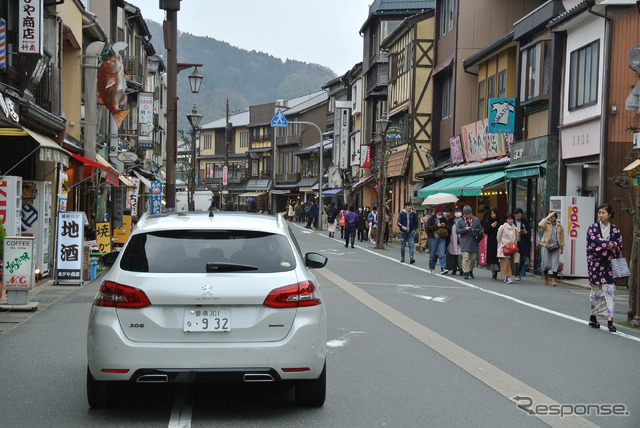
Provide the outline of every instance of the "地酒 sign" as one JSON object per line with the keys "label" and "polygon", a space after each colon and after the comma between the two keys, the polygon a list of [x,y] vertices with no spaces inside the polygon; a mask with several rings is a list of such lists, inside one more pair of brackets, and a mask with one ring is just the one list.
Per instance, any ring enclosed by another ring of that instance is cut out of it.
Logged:
{"label": "\u5730\u9152 sign", "polygon": [[82,272],[84,229],[82,212],[60,212],[58,215],[58,224],[56,254],[56,266],[55,277],[56,281],[75,282],[83,283]]}

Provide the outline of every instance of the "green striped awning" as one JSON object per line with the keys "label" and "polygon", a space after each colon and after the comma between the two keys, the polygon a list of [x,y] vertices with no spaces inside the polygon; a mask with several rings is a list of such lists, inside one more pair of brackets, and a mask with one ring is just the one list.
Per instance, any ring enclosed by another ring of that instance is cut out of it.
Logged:
{"label": "green striped awning", "polygon": [[479,196],[484,188],[497,184],[505,179],[505,171],[495,171],[493,172],[460,176],[448,177],[423,188],[418,191],[418,197],[425,197],[438,193],[449,193],[458,196]]}

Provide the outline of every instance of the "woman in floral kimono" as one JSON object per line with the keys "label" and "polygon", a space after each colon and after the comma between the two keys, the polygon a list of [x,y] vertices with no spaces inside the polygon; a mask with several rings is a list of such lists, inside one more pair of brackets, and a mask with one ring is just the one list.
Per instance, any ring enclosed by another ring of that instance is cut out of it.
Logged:
{"label": "woman in floral kimono", "polygon": [[590,300],[591,306],[591,315],[589,325],[594,328],[600,328],[596,315],[606,316],[608,320],[608,328],[610,332],[615,332],[616,328],[613,324],[612,316],[614,311],[615,285],[611,267],[611,259],[619,256],[622,250],[622,237],[618,228],[609,221],[615,216],[611,206],[607,204],[602,204],[598,207],[597,214],[599,221],[589,226],[587,233],[587,255],[589,282],[591,286]]}

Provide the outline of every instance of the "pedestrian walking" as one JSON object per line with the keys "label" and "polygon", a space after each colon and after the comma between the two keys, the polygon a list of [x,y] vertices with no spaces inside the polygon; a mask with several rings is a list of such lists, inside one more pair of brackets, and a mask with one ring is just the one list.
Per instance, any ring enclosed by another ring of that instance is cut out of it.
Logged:
{"label": "pedestrian walking", "polygon": [[337,226],[337,217],[338,211],[335,206],[335,202],[331,202],[331,203],[327,210],[327,220],[329,237],[334,238]]}
{"label": "pedestrian walking", "polygon": [[531,252],[531,228],[528,220],[524,215],[522,208],[516,208],[514,212],[515,224],[519,232],[518,249],[519,247],[520,260],[516,269],[516,280],[520,280],[526,273],[526,267],[530,260]]}
{"label": "pedestrian walking", "polygon": [[497,235],[499,227],[503,224],[499,217],[497,208],[491,207],[487,218],[482,226],[485,234],[487,235],[486,248],[486,261],[487,267],[492,273],[492,279],[496,281],[498,273],[500,270],[500,261],[498,257],[498,244]]}
{"label": "pedestrian walking", "polygon": [[565,243],[563,226],[557,220],[557,213],[551,210],[547,216],[540,221],[538,225],[543,232],[543,235],[540,241],[542,261],[541,267],[544,273],[544,281],[545,285],[549,285],[549,270],[552,274],[552,285],[556,287],[557,283],[558,270],[560,255],[562,254]]}
{"label": "pedestrian walking", "polygon": [[449,230],[446,220],[444,219],[443,208],[442,206],[437,206],[435,210],[435,215],[428,218],[426,225],[428,239],[427,243],[430,255],[429,262],[429,268],[433,274],[438,260],[441,269],[439,274],[445,274],[449,272],[446,266],[445,250],[446,252],[446,239],[449,234]]}
{"label": "pedestrian walking", "polygon": [[400,230],[400,237],[401,241],[400,245],[401,257],[401,263],[405,262],[405,247],[408,242],[409,248],[410,264],[415,263],[414,254],[414,236],[418,226],[418,219],[416,213],[412,211],[412,203],[408,200],[404,205],[404,210],[398,215],[397,224]]}
{"label": "pedestrian walking", "polygon": [[357,215],[354,211],[353,205],[350,205],[344,213],[345,223],[345,247],[348,247],[350,242],[352,248],[354,248],[354,244],[356,232]]}
{"label": "pedestrian walking", "polygon": [[361,206],[358,210],[358,217],[356,226],[357,234],[357,238],[359,242],[362,242],[366,240],[366,219],[364,211],[362,207]]}
{"label": "pedestrian walking", "polygon": [[591,314],[589,325],[594,328],[599,328],[600,325],[597,320],[598,315],[607,317],[609,332],[615,332],[616,328],[613,324],[614,305],[616,289],[611,266],[611,260],[622,254],[622,236],[619,228],[610,222],[614,216],[614,212],[609,204],[600,204],[597,210],[598,221],[589,227],[587,233],[587,258],[589,282],[591,286],[590,300]]}
{"label": "pedestrian walking", "polygon": [[459,234],[456,233],[456,223],[458,219],[462,218],[462,212],[461,208],[456,206],[455,211],[453,216],[447,220],[450,230],[449,238],[446,250],[447,269],[454,275],[458,272],[461,276],[463,275],[462,262],[462,254],[460,246]]}
{"label": "pedestrian walking", "polygon": [[364,207],[364,212],[363,217],[365,221],[365,230],[363,231],[364,241],[370,240],[369,239],[369,233],[370,225],[368,219],[371,212],[371,210],[369,206]]}
{"label": "pedestrian walking", "polygon": [[312,200],[309,210],[308,222],[306,226],[306,228],[310,228],[315,225],[316,220],[318,213],[318,207],[314,200],[313,202]]}
{"label": "pedestrian walking", "polygon": [[516,270],[516,264],[518,261],[520,256],[517,250],[517,242],[519,237],[519,233],[514,223],[515,221],[514,214],[510,212],[505,215],[505,222],[499,227],[496,235],[497,245],[497,256],[500,261],[500,273],[504,278],[504,282],[509,284],[513,283],[512,275],[514,275]]}
{"label": "pedestrian walking", "polygon": [[369,214],[368,219],[369,225],[370,223],[369,232],[370,242],[375,245],[376,245],[377,235],[378,219],[378,215],[377,208],[375,205],[372,208],[372,212]]}
{"label": "pedestrian walking", "polygon": [[288,206],[288,218],[290,222],[294,222],[293,221],[295,214],[294,208],[292,203],[289,203]]}
{"label": "pedestrian walking", "polygon": [[464,279],[474,279],[473,269],[477,263],[479,247],[479,241],[475,238],[482,235],[482,227],[479,219],[472,214],[472,210],[469,205],[465,205],[462,211],[463,217],[456,222],[456,232],[460,237],[460,247],[462,254],[462,266],[464,273]]}
{"label": "pedestrian walking", "polygon": [[304,216],[304,212],[305,208],[303,203],[297,203],[296,210],[295,208],[296,218],[296,222],[300,223],[301,222],[303,221]]}

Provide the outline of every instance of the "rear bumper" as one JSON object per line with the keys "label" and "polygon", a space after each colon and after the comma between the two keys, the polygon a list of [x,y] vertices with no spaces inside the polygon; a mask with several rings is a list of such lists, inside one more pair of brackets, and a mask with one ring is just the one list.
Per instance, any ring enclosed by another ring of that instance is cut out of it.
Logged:
{"label": "rear bumper", "polygon": [[274,342],[232,343],[163,343],[133,342],[126,338],[111,308],[94,308],[90,316],[87,340],[87,352],[89,368],[93,377],[97,380],[137,381],[141,376],[156,375],[155,379],[160,382],[169,382],[230,381],[247,381],[245,375],[255,375],[253,379],[260,379],[265,372],[276,381],[319,378],[325,362],[327,331],[326,316],[322,309],[321,322],[312,317],[297,317],[288,335],[282,340]]}

